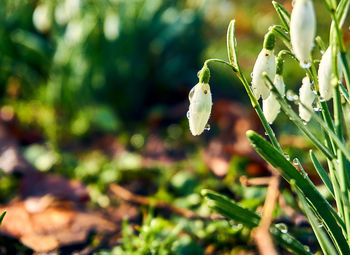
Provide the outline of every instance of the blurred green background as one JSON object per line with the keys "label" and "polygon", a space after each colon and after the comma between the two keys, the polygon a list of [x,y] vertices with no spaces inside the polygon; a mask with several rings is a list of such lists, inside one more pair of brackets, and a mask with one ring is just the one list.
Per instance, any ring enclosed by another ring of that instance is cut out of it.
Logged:
{"label": "blurred green background", "polygon": [[[226,29],[231,19],[235,19],[240,62],[248,78],[261,47],[264,35],[271,24],[280,24],[270,1],[194,0],[2,0],[0,6],[0,120],[7,124],[20,145],[25,157],[40,171],[55,173],[82,181],[87,187],[93,204],[105,208],[113,203],[105,193],[108,184],[116,182],[123,183],[143,179],[154,188],[146,193],[179,206],[202,212],[209,212],[199,195],[201,188],[210,188],[232,194],[249,208],[255,209],[263,203],[266,189],[258,187],[244,187],[236,183],[238,179],[252,159],[236,156],[231,159],[228,174],[224,180],[220,180],[210,172],[198,147],[220,132],[212,119],[213,129],[199,138],[193,138],[190,134],[186,117],[188,106],[188,92],[199,81],[196,75],[206,58],[226,58]],[[246,246],[249,232],[231,222],[221,221],[210,223],[181,220],[193,237],[183,236],[180,243],[163,249],[177,249],[177,254],[203,254],[197,243],[215,243],[218,250],[229,250],[234,246],[241,245]],[[214,63],[211,67],[211,87],[214,103],[222,99],[239,102],[248,107],[248,98],[239,82],[228,68]],[[159,218],[153,219],[150,215],[144,223],[145,230],[152,226],[154,232],[143,233],[153,240],[172,240],[178,233],[173,223],[179,221],[178,217],[174,220]],[[163,144],[175,163],[144,165],[143,152],[152,150],[162,152]],[[288,88],[296,91],[303,74],[297,63],[286,63],[284,77]],[[0,183],[1,203],[15,196],[18,183],[10,177],[2,176]],[[325,37],[329,28],[329,19],[319,1],[315,1],[318,20],[318,31],[325,42],[329,39]],[[297,132],[285,122],[285,117],[279,117],[280,122],[276,129],[281,133]],[[124,223],[125,240],[135,240],[128,248],[142,244]],[[291,1],[282,1],[287,9],[292,10]],[[115,151],[117,156],[106,153],[110,146]],[[293,202],[291,195],[286,190],[285,195]],[[311,234],[307,231],[302,234],[305,239]],[[122,254],[119,246],[113,254]],[[165,229],[164,235],[158,236],[160,229]],[[145,147],[150,143],[157,144],[150,148]],[[94,145],[100,139],[99,147]],[[159,145],[158,136],[163,143]]]}

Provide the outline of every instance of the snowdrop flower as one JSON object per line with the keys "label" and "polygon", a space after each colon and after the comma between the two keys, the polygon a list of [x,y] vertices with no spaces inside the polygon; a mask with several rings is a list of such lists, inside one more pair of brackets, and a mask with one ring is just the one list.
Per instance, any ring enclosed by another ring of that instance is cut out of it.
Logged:
{"label": "snowdrop flower", "polygon": [[[273,123],[277,116],[280,111],[280,105],[278,101],[275,96],[271,93],[267,99],[263,101],[263,112],[266,119],[269,123]],[[274,80],[274,84],[281,95],[284,97],[285,93],[285,85],[283,80],[283,76],[279,74],[276,74]]]}
{"label": "snowdrop flower", "polygon": [[313,46],[316,29],[316,18],[312,2],[312,0],[295,0],[294,8],[291,15],[290,30],[290,34],[293,51],[300,62],[300,65],[304,68],[308,68],[310,65],[310,56],[309,56]]}
{"label": "snowdrop flower", "polygon": [[[333,87],[331,83],[332,73],[332,60],[331,47],[328,47],[326,51],[322,56],[318,71],[319,91],[322,98],[327,101],[328,100],[333,97]],[[338,54],[338,65],[337,63],[338,68],[339,76],[341,76],[341,64],[340,59]]]}
{"label": "snowdrop flower", "polygon": [[302,81],[302,85],[299,91],[299,98],[300,102],[299,107],[299,115],[304,121],[308,122],[311,118],[311,114],[306,108],[306,106],[309,110],[313,110],[312,106],[314,99],[315,101],[315,96],[311,89],[311,85],[309,77],[304,77]]}
{"label": "snowdrop flower", "polygon": [[192,89],[189,94],[190,105],[188,114],[190,130],[193,136],[199,135],[203,132],[207,125],[210,116],[212,105],[212,98],[209,84],[205,83],[197,83]]}
{"label": "snowdrop flower", "polygon": [[189,99],[190,103],[189,110],[187,113],[187,116],[189,120],[189,125],[191,133],[195,136],[200,134],[206,129],[208,121],[210,116],[212,105],[212,98],[209,83],[210,75],[210,71],[205,62],[203,67],[198,74],[199,79],[199,83],[194,86],[191,90],[189,94]]}
{"label": "snowdrop flower", "polygon": [[267,99],[270,93],[270,91],[265,82],[264,78],[263,78],[261,73],[266,72],[269,77],[272,78],[274,77],[276,72],[275,57],[273,51],[275,39],[273,34],[271,33],[266,35],[264,43],[264,47],[258,56],[253,69],[252,76],[252,85],[253,93],[258,100],[261,96],[263,100]]}

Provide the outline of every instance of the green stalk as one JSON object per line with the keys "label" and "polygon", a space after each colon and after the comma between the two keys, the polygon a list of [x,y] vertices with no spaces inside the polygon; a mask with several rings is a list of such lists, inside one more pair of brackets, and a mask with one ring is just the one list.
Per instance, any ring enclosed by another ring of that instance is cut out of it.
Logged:
{"label": "green stalk", "polygon": [[[258,227],[261,218],[259,215],[243,207],[227,197],[210,190],[205,189],[200,192],[207,200],[210,207],[226,217],[233,220],[237,221],[250,228]],[[305,247],[297,240],[292,236],[287,233],[282,233],[280,229],[273,223],[270,227],[270,231],[275,241],[283,247],[293,252],[293,254],[304,255],[311,255],[311,253],[305,249]]]}
{"label": "green stalk", "polygon": [[243,85],[248,95],[252,105],[256,112],[272,144],[280,151],[282,150],[272,129],[265,117],[257,99],[255,97],[248,82],[243,73],[240,66],[238,61],[236,44],[235,33],[235,20],[232,20],[229,25],[227,33],[227,47],[229,60],[231,65],[235,67],[237,71],[235,73],[238,77]]}
{"label": "green stalk", "polygon": [[[319,223],[317,219],[317,218],[313,212],[309,207],[306,200],[302,194],[297,188],[293,188],[293,189],[296,193],[302,205],[303,210],[307,217],[315,234],[318,241],[322,250],[325,255],[332,255],[336,254],[336,251],[332,243],[322,228],[319,227]],[[292,187],[294,186],[293,184]]]}

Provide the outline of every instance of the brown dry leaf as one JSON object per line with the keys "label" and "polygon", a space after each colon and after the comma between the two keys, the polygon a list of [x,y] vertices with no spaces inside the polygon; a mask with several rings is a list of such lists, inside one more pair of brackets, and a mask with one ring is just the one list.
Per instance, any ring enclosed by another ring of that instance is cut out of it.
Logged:
{"label": "brown dry leaf", "polygon": [[[7,210],[6,219],[3,223],[1,229],[2,233],[19,239],[25,245],[38,252],[44,252],[59,248],[59,247],[84,242],[91,231],[95,231],[102,234],[108,234],[119,230],[119,227],[113,222],[103,217],[96,213],[84,212],[75,208],[71,202],[58,202],[53,199],[51,203],[46,205],[47,201],[27,201],[16,202],[4,207],[0,208],[0,211]],[[32,208],[36,202],[40,209],[34,212],[27,207]],[[40,207],[40,203],[44,203],[44,207]],[[48,199],[44,197],[43,200]]]}
{"label": "brown dry leaf", "polygon": [[33,197],[41,197],[49,194],[56,197],[66,200],[70,200],[76,202],[83,203],[89,200],[89,196],[88,192],[81,182],[77,180],[69,180],[59,176],[50,174],[46,174],[35,172],[29,175],[24,175],[21,180],[20,190],[22,198]]}

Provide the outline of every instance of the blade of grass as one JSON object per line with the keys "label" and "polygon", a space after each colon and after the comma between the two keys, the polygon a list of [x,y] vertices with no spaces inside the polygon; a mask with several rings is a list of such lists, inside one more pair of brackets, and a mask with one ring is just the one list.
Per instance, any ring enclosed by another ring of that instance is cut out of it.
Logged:
{"label": "blade of grass", "polygon": [[282,150],[271,127],[267,121],[259,104],[252,91],[250,86],[241,69],[238,61],[237,52],[235,33],[235,20],[232,20],[229,25],[227,36],[227,41],[228,47],[227,49],[230,62],[233,61],[232,65],[236,68],[237,72],[235,73],[242,83],[250,99],[251,103],[257,114],[270,140],[275,147],[280,151]]}
{"label": "blade of grass", "polygon": [[342,27],[346,18],[350,5],[350,1],[348,0],[341,0],[338,5],[336,11],[336,16],[339,22],[339,26]]}
{"label": "blade of grass", "polygon": [[280,4],[275,1],[272,1],[272,3],[278,15],[284,26],[287,31],[289,31],[290,15],[288,11]]}
{"label": "blade of grass", "polygon": [[5,216],[7,212],[6,209],[0,216],[0,227],[2,223]]}
{"label": "blade of grass", "polygon": [[262,137],[253,131],[247,131],[247,136],[254,149],[256,150],[261,157],[273,167],[289,182],[294,179],[296,185],[307,199],[309,203],[319,214],[324,225],[332,240],[336,245],[337,249],[340,254],[350,254],[350,250],[342,231],[338,223],[344,226],[344,224],[332,207],[318,191],[307,176],[303,175],[280,153]]}
{"label": "blade of grass", "polygon": [[[210,207],[228,218],[239,222],[248,227],[253,228],[258,226],[261,218],[258,214],[247,209],[242,207],[232,200],[225,196],[209,190],[204,189],[201,193],[208,201]],[[277,226],[273,225],[270,227],[270,231],[274,239],[283,247],[293,252],[293,254],[307,255],[311,255],[311,253],[305,249],[303,245],[291,235],[286,233],[282,233],[280,229]]]}
{"label": "blade of grass", "polygon": [[327,173],[322,166],[314,154],[312,150],[310,150],[310,157],[315,168],[317,172],[321,178],[323,182],[326,186],[332,195],[334,197],[335,197],[334,193],[334,189],[333,188],[332,183]]}
{"label": "blade of grass", "polygon": [[[320,225],[318,219],[308,205],[308,204],[306,200],[298,189],[294,187],[294,189],[293,189],[296,193],[304,211],[309,221],[319,243],[322,250],[325,255],[332,255],[337,254],[337,253],[334,246],[323,229],[324,228],[320,228]],[[294,186],[293,184],[292,187]]]}

